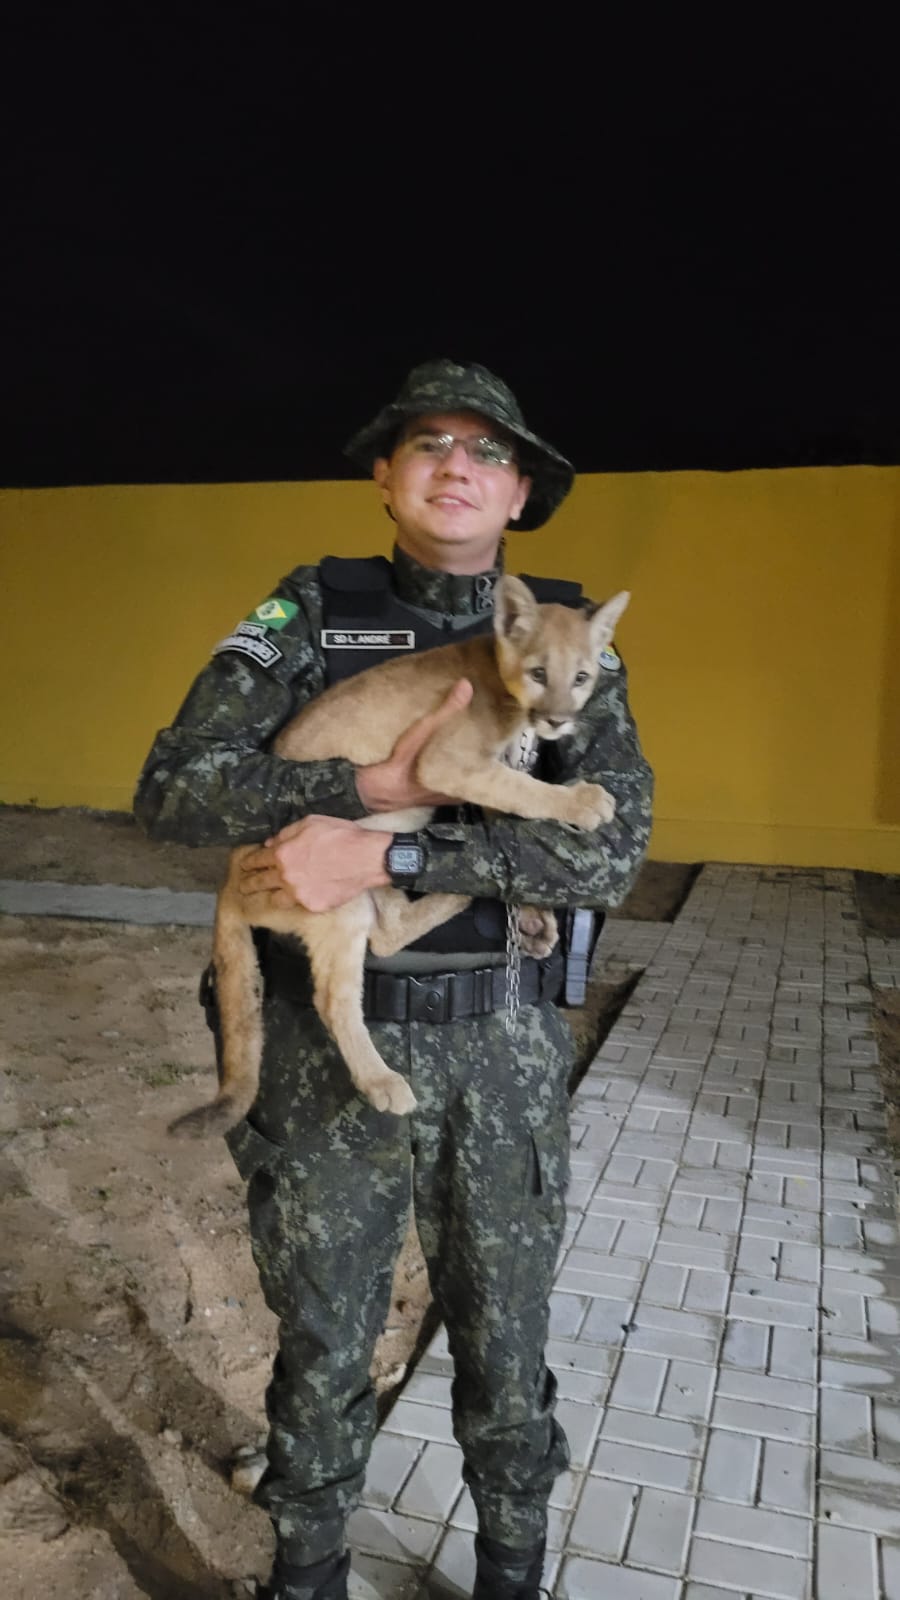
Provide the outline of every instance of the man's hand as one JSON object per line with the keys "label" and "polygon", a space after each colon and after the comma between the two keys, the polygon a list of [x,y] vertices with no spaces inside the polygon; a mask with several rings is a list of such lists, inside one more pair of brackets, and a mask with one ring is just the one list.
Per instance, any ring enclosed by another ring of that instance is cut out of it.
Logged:
{"label": "man's hand", "polygon": [[389,885],[390,879],[383,862],[391,834],[363,828],[348,820],[311,815],[285,827],[279,834],[245,856],[241,864],[240,893],[247,895],[268,890],[277,909],[290,909],[299,904],[314,913],[336,909],[367,889]]}
{"label": "man's hand", "polygon": [[458,797],[437,794],[423,787],[416,774],[417,762],[422,749],[437,729],[471,702],[473,691],[472,683],[464,677],[456,683],[436,711],[426,714],[410,726],[399,738],[389,758],[385,761],[358,768],[356,774],[356,783],[360,798],[370,813],[382,813],[417,806],[437,806],[454,803]]}
{"label": "man's hand", "polygon": [[[245,895],[268,891],[276,908],[289,909],[298,904],[313,912],[333,910],[366,890],[390,884],[383,858],[391,835],[362,827],[349,820],[312,815],[291,824],[242,859],[240,890]],[[424,715],[400,736],[388,760],[357,769],[357,786],[362,802],[371,813],[383,813],[419,805],[432,807],[454,803],[455,797],[438,794],[423,787],[415,774],[420,751],[438,728],[470,703],[474,689],[468,679],[459,679],[436,711]]]}

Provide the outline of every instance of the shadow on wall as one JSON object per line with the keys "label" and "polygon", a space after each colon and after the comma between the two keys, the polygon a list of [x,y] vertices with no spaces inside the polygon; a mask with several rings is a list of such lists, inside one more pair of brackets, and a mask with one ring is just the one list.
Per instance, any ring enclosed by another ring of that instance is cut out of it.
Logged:
{"label": "shadow on wall", "polygon": [[881,683],[881,708],[875,805],[878,822],[900,825],[900,498],[894,511],[887,603],[888,614],[884,668]]}

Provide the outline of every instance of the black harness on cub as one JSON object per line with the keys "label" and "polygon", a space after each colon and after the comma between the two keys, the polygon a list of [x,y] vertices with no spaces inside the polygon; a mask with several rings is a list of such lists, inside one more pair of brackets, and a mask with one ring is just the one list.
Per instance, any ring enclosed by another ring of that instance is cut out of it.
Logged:
{"label": "black harness on cub", "polygon": [[[493,584],[490,578],[474,578],[476,614],[470,623],[451,627],[401,600],[394,591],[392,565],[385,557],[359,559],[326,557],[318,568],[323,607],[322,644],[328,686],[357,674],[378,663],[409,652],[420,652],[489,632],[493,626]],[[475,899],[468,909],[410,946],[412,950],[442,953],[502,951],[506,940],[506,909],[497,899]],[[578,1004],[595,938],[592,912],[558,912],[568,947],[566,997],[569,1004]],[[557,603],[577,608],[582,604],[581,584],[522,574],[523,579],[540,603]],[[539,753],[538,775],[553,782],[555,765],[553,745],[543,745]],[[457,817],[459,808],[437,814],[438,821]]]}

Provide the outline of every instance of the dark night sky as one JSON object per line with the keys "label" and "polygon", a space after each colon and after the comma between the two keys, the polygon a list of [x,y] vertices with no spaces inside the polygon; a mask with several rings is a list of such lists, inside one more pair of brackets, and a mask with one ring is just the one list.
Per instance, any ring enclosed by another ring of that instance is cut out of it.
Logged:
{"label": "dark night sky", "polygon": [[811,40],[745,36],[661,39],[643,12],[630,38],[599,31],[536,41],[519,57],[503,39],[503,13],[449,12],[437,43],[390,12],[390,30],[379,31],[379,13],[257,6],[209,11],[133,5],[116,9],[32,6],[6,32],[4,117],[1,484],[343,477],[342,443],[394,390],[411,363],[439,354],[484,361],[516,387],[530,422],[589,470],[900,461],[900,316],[896,245],[898,96],[888,38]]}

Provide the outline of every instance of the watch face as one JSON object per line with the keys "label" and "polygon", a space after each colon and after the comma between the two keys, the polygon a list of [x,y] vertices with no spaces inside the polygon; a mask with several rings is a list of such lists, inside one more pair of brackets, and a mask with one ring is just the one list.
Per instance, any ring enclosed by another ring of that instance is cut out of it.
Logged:
{"label": "watch face", "polygon": [[404,874],[415,875],[421,870],[423,863],[423,853],[420,847],[393,845],[389,852],[390,871],[397,874]]}

